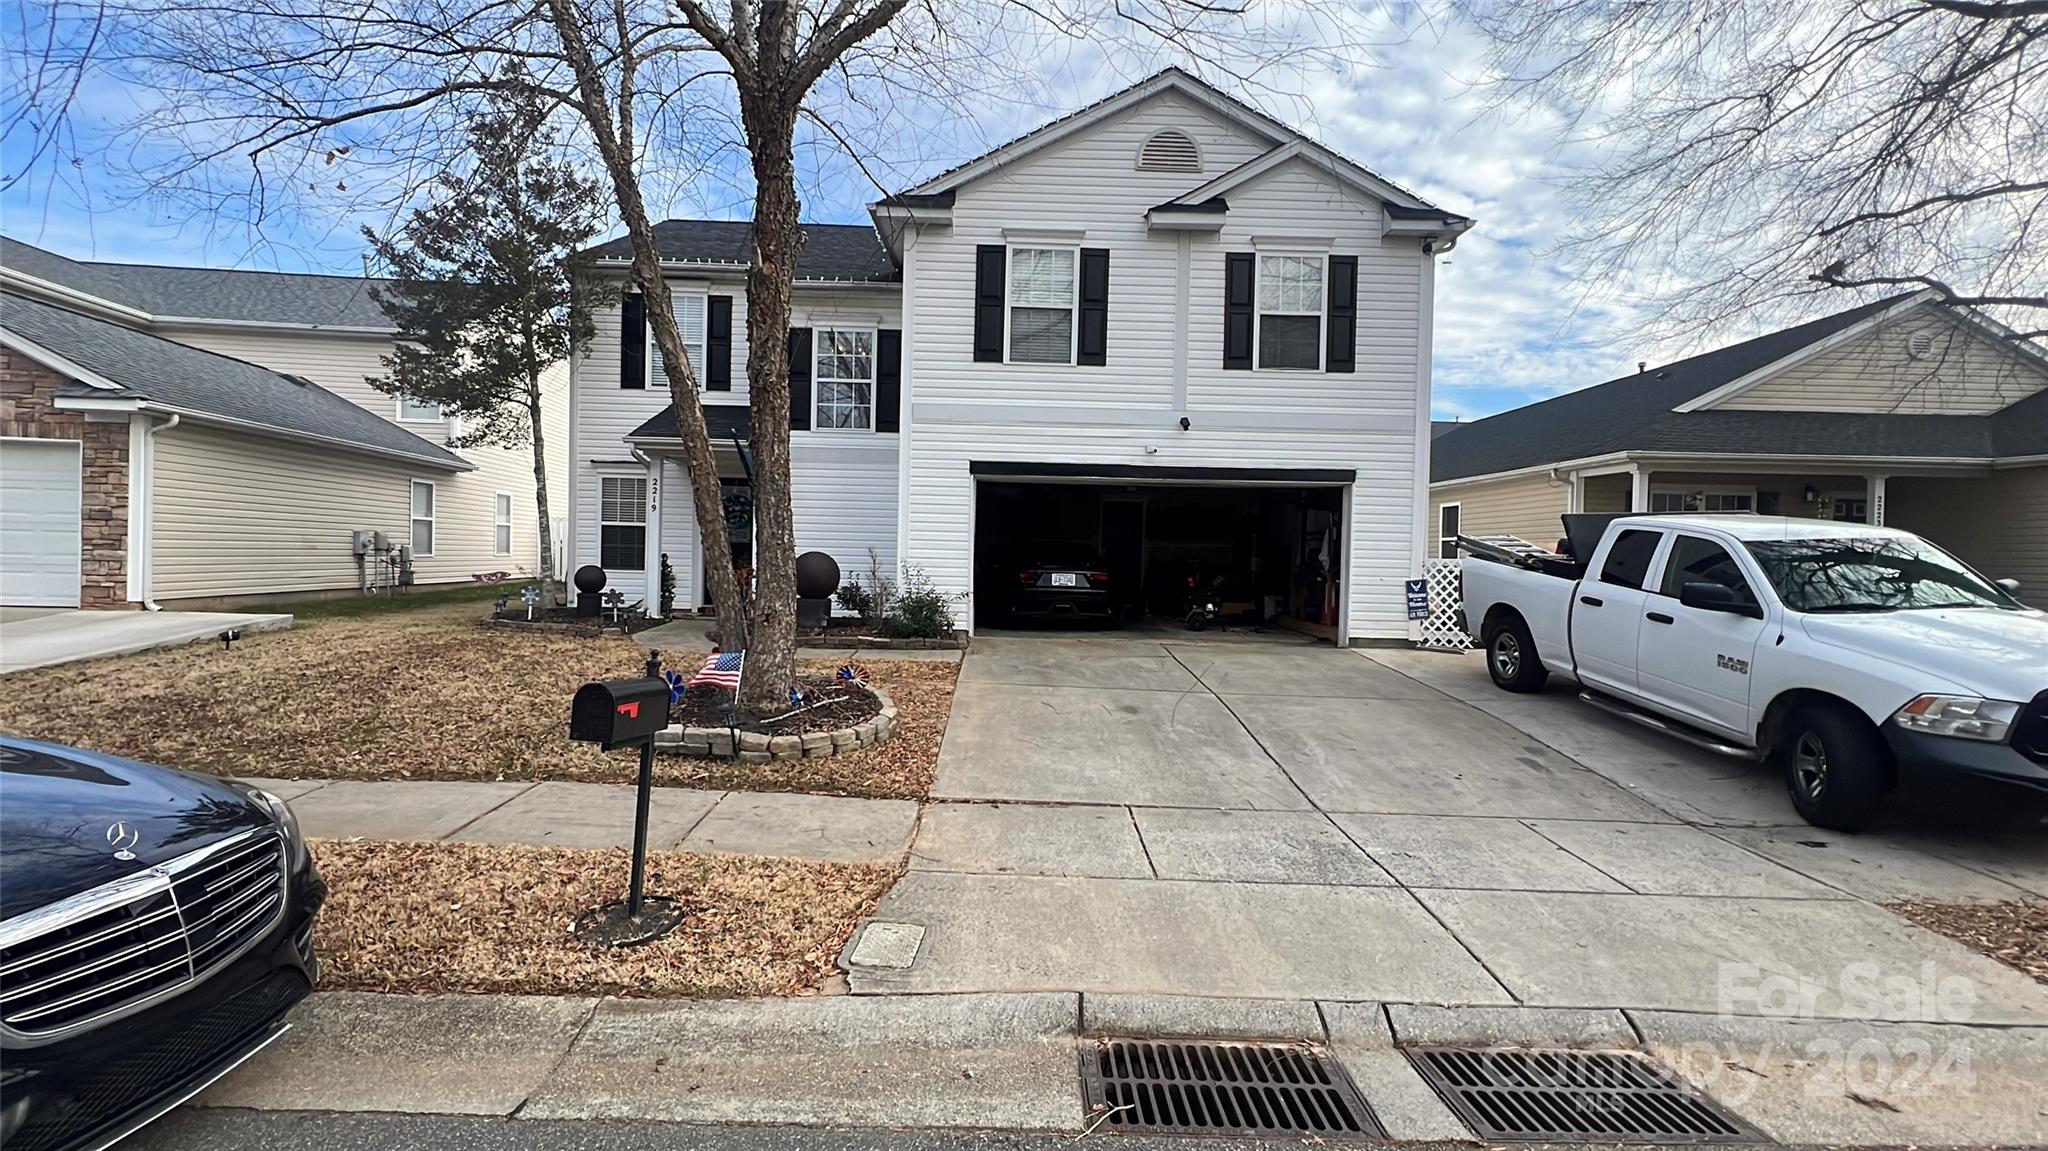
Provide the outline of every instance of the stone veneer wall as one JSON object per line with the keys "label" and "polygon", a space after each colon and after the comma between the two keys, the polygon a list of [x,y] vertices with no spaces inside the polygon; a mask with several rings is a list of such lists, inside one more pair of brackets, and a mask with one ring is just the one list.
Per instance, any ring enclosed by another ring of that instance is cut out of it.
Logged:
{"label": "stone veneer wall", "polygon": [[133,606],[127,601],[127,563],[129,428],[127,422],[88,422],[82,412],[56,410],[51,403],[56,391],[68,381],[10,348],[0,347],[0,437],[77,440],[83,443],[82,571],[81,606],[88,608],[125,608]]}

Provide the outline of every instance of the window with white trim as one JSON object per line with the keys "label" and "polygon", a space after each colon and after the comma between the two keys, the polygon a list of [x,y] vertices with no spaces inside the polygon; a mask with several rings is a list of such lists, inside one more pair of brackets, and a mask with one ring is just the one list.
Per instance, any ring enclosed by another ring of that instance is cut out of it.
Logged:
{"label": "window with white trim", "polygon": [[814,332],[813,378],[815,399],[814,429],[848,429],[867,430],[872,428],[876,366],[874,329],[817,327]]}
{"label": "window with white trim", "polygon": [[1262,255],[1258,257],[1255,310],[1257,366],[1262,369],[1322,370],[1323,364],[1327,257],[1320,255]]}
{"label": "window with white trim", "polygon": [[1457,559],[1458,549],[1457,537],[1461,534],[1462,506],[1460,502],[1447,502],[1439,507],[1439,558],[1448,559]]}
{"label": "window with white trim", "polygon": [[1676,513],[1695,512],[1728,513],[1754,511],[1757,494],[1753,488],[1720,487],[1696,488],[1668,486],[1654,486],[1651,493],[1651,513]]}
{"label": "window with white trim", "polygon": [[413,480],[410,485],[410,546],[415,557],[433,556],[435,544],[435,521],[436,487],[432,481]]}
{"label": "window with white trim", "polygon": [[[703,293],[675,292],[672,297],[676,320],[691,365],[696,374],[700,391],[704,385],[706,370],[706,342],[708,295]],[[650,386],[666,387],[664,361],[650,324],[646,343]]]}
{"label": "window with white trim", "polygon": [[1007,359],[1010,363],[1073,364],[1077,326],[1078,248],[1011,247],[1008,254],[1009,269]]}
{"label": "window with white trim", "polygon": [[639,571],[645,566],[648,481],[643,477],[607,476],[601,478],[600,539],[599,565],[609,572]]}
{"label": "window with white trim", "polygon": [[401,422],[440,422],[446,418],[443,406],[435,402],[423,402],[400,394],[397,398],[397,419]]}
{"label": "window with white trim", "polygon": [[513,498],[510,493],[499,492],[494,495],[494,549],[497,554],[510,554],[512,547],[512,516]]}

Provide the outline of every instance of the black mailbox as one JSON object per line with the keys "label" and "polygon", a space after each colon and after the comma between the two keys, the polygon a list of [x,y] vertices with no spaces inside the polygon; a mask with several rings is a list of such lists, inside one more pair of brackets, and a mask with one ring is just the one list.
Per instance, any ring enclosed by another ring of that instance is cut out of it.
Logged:
{"label": "black mailbox", "polygon": [[670,687],[664,679],[648,677],[587,683],[577,690],[572,702],[569,736],[572,740],[597,743],[607,750],[619,746],[649,740],[669,725]]}

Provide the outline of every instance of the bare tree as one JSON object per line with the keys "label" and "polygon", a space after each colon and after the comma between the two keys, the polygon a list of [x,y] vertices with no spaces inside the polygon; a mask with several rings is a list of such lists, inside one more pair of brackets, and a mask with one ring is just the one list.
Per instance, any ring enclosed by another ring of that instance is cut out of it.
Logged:
{"label": "bare tree", "polygon": [[1671,327],[1708,331],[1753,310],[1796,309],[1806,298],[1846,290],[1936,288],[1953,303],[1987,307],[2030,335],[2048,327],[2048,0],[1697,0],[1691,3],[1611,3],[1606,0],[1455,0],[1491,41],[1489,85],[1502,103],[1535,102],[1563,115],[1568,153],[1594,156],[1565,175],[1579,216],[1562,251],[1590,286],[1622,284],[1669,309]]}
{"label": "bare tree", "polygon": [[[0,127],[30,155],[88,153],[95,166],[125,165],[129,190],[211,222],[234,216],[256,226],[278,214],[406,205],[465,143],[460,125],[495,92],[537,99],[574,125],[631,241],[631,283],[640,291],[666,374],[705,555],[730,555],[712,446],[662,266],[646,191],[691,154],[726,160],[741,148],[754,225],[747,307],[749,345],[762,352],[786,346],[793,278],[800,248],[797,142],[842,150],[878,188],[884,184],[849,141],[904,138],[940,107],[965,112],[1015,97],[1036,65],[1059,52],[1098,73],[1174,60],[1263,92],[1272,74],[1360,65],[1400,29],[1373,18],[1377,8],[1333,1],[1261,6],[1254,0],[1121,0],[1114,8],[1073,0],[733,0],[717,9],[701,0],[342,0],[56,0],[31,46],[29,66],[10,70]],[[787,361],[773,352],[748,356],[758,542],[754,595],[744,597],[729,564],[712,563],[707,574],[724,641],[749,651],[740,708],[757,715],[782,705],[794,668],[794,537],[790,501]],[[148,93],[141,112],[87,147],[73,138],[72,100],[97,81]]]}

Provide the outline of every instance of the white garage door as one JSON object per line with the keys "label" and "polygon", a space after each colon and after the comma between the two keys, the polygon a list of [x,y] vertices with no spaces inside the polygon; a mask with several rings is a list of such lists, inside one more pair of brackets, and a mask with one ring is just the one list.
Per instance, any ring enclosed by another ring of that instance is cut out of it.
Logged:
{"label": "white garage door", "polygon": [[10,439],[0,443],[0,604],[15,606],[76,606],[79,601],[81,578],[81,444],[76,441]]}

